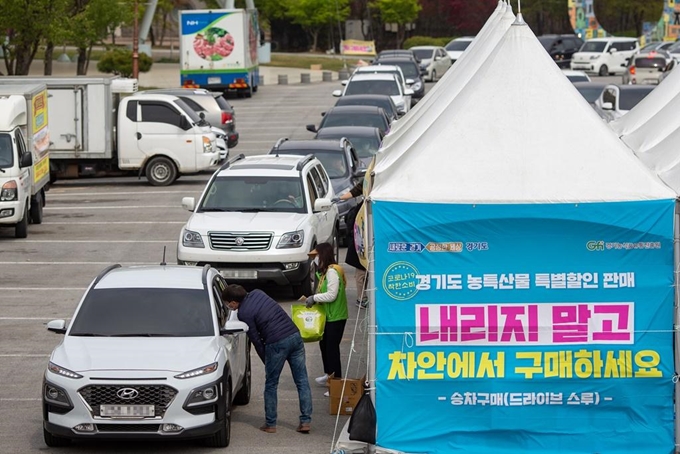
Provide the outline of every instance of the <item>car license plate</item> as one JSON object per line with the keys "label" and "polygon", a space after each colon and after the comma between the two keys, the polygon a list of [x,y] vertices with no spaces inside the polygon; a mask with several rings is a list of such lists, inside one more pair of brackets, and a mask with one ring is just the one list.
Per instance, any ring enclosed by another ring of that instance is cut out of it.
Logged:
{"label": "car license plate", "polygon": [[130,418],[151,417],[155,416],[155,405],[100,405],[100,416],[104,417],[121,418]]}
{"label": "car license plate", "polygon": [[208,84],[220,84],[221,82],[221,78],[219,77],[208,77],[207,82],[208,80]]}
{"label": "car license plate", "polygon": [[221,270],[220,272],[224,278],[239,279],[257,279],[257,270]]}

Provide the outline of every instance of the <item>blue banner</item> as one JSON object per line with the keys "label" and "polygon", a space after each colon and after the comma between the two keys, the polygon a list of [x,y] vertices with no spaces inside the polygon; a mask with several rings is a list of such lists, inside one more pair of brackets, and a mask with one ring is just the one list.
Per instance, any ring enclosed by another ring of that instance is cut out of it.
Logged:
{"label": "blue banner", "polygon": [[414,453],[664,453],[674,452],[673,408],[674,376],[673,333],[674,310],[673,247],[674,200],[604,203],[491,205],[373,202],[376,298],[376,380],[377,444],[382,447]]}

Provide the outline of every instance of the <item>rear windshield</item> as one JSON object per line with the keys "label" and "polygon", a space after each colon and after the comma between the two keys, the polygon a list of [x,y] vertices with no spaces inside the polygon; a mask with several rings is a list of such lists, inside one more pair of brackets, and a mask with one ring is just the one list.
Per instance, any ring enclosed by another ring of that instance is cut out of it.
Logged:
{"label": "rear windshield", "polygon": [[575,82],[588,82],[589,80],[589,78],[587,76],[583,75],[567,75],[567,77],[572,83]]}
{"label": "rear windshield", "polygon": [[394,104],[389,97],[379,98],[370,98],[352,99],[351,97],[343,96],[338,99],[335,106],[348,105],[367,105],[379,107],[383,108],[386,112],[390,112],[392,115],[396,114],[395,108]]}
{"label": "rear windshield", "polygon": [[[315,150],[311,151],[322,163],[326,171],[331,179],[335,179],[349,176],[349,169],[346,160],[346,156],[343,150],[339,148],[337,151],[323,150]],[[310,150],[280,150],[279,154],[288,154],[304,156],[310,154]]]}
{"label": "rear windshield", "polygon": [[422,60],[425,59],[431,59],[433,54],[433,50],[431,49],[411,49],[418,59]]}
{"label": "rear windshield", "polygon": [[379,128],[383,131],[386,131],[388,126],[385,116],[378,113],[373,114],[341,113],[331,113],[324,116],[319,128],[338,126],[366,126]]}
{"label": "rear windshield", "polygon": [[650,90],[622,90],[619,101],[619,109],[629,111],[634,107],[652,91]]}
{"label": "rear windshield", "polygon": [[580,48],[579,52],[603,52],[607,44],[607,42],[601,41],[592,41],[582,44],[584,45]]}
{"label": "rear windshield", "polygon": [[636,68],[664,68],[666,65],[666,60],[663,58],[659,58],[639,57],[641,58],[636,58],[635,63]]}
{"label": "rear windshield", "polygon": [[388,63],[395,66],[399,66],[403,73],[405,78],[416,79],[420,77],[420,72],[418,66],[414,62],[410,61],[397,61],[399,62]]}
{"label": "rear windshield", "polygon": [[199,207],[198,212],[273,212],[306,213],[306,203],[301,180],[297,178],[274,178],[263,176],[230,176],[215,178],[210,185]]}
{"label": "rear windshield", "polygon": [[211,336],[215,334],[213,320],[208,293],[200,289],[155,288],[113,288],[109,289],[92,289],[87,295],[74,320],[69,334],[73,336],[154,337],[194,337]]}
{"label": "rear windshield", "polygon": [[12,144],[12,139],[10,135],[6,133],[2,133],[0,136],[0,168],[8,168],[13,166],[13,156],[14,156]]}
{"label": "rear windshield", "polygon": [[393,96],[398,96],[401,94],[395,80],[351,80],[348,85],[344,94],[347,95],[374,94]]}
{"label": "rear windshield", "polygon": [[362,159],[369,158],[375,155],[378,151],[380,144],[378,137],[354,137],[348,136],[348,138],[352,144],[356,151],[359,158]]}
{"label": "rear windshield", "polygon": [[602,86],[597,87],[585,86],[581,86],[576,88],[586,100],[590,103],[594,103],[599,97],[603,90]]}
{"label": "rear windshield", "polygon": [[222,97],[224,96],[218,96],[214,98],[217,102],[217,103],[221,110],[226,111],[230,111],[231,107],[229,103]]}
{"label": "rear windshield", "polygon": [[448,51],[462,51],[466,50],[469,45],[470,45],[471,41],[459,40],[455,40],[447,44],[445,48]]}

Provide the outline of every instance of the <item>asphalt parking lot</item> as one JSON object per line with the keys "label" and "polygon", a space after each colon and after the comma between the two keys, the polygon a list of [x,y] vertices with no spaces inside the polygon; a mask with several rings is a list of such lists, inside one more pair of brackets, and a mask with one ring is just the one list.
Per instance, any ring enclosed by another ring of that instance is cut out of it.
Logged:
{"label": "asphalt parking lot", "polygon": [[[181,197],[199,195],[210,174],[181,177],[173,186],[157,188],[135,177],[59,180],[48,193],[43,225],[29,225],[29,237],[24,240],[13,239],[13,229],[0,229],[0,266],[2,270],[0,284],[0,381],[0,453],[33,453],[47,450],[42,438],[41,381],[50,353],[61,337],[44,329],[47,321],[71,316],[85,289],[103,268],[116,262],[123,265],[160,263],[166,247],[166,263],[176,263],[176,243],[182,226],[191,214],[181,208]],[[263,403],[264,367],[253,352],[253,397],[249,405],[234,408],[230,452],[250,454],[280,452],[314,453],[329,452],[333,440],[349,417],[330,416],[328,399],[323,395],[325,388],[312,385],[314,411],[311,435],[295,433],[298,422],[298,399],[289,370],[284,370],[279,389],[279,431],[275,434],[264,434],[257,429],[264,421]],[[297,139],[313,138],[304,125],[320,121],[321,112],[335,103],[330,93],[340,85],[336,82],[309,85],[265,86],[251,99],[233,99],[241,142],[231,153],[265,154],[278,138],[285,136]],[[81,442],[57,451],[65,453],[102,452],[150,453],[155,452],[216,452],[196,442],[141,443]],[[358,335],[348,377],[361,377],[365,371],[366,349],[362,330]],[[317,343],[311,343],[306,346],[309,377],[322,375],[321,359]],[[358,309],[350,303],[350,313],[342,348],[346,365]],[[293,299],[288,289],[264,288],[289,311]],[[352,267],[346,267],[348,272],[348,301],[356,301]]]}

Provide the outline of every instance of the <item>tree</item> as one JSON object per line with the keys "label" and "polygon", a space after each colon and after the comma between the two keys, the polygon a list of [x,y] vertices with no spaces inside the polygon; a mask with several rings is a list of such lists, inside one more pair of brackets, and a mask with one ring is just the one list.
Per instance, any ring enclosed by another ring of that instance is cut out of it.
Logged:
{"label": "tree", "polygon": [[400,48],[405,40],[406,24],[414,22],[418,18],[418,14],[421,9],[418,0],[377,0],[369,5],[379,11],[383,23],[397,23],[396,48]]}
{"label": "tree", "polygon": [[595,13],[599,22],[606,31],[612,34],[636,36],[641,36],[643,22],[658,22],[663,12],[664,1],[660,0],[648,0],[643,2],[635,0],[599,0],[594,3]]}
{"label": "tree", "polygon": [[[132,54],[131,50],[125,49],[115,49],[105,53],[101,58],[97,64],[98,71],[105,73],[110,73],[128,78],[132,77]],[[143,53],[139,53],[139,72],[147,72],[150,70],[153,63],[152,58]]]}
{"label": "tree", "polygon": [[[472,2],[465,0],[449,0],[449,6],[448,10],[449,14],[449,21],[453,26],[457,33],[461,35],[476,35],[498,4],[497,0],[479,0]],[[565,4],[565,12],[566,10],[566,0],[564,0]]]}
{"label": "tree", "polygon": [[349,0],[286,0],[285,5],[286,9],[285,14],[294,23],[300,25],[307,34],[312,42],[311,49],[312,53],[316,50],[319,34],[323,28],[331,24],[331,26],[339,21],[345,21],[349,14]]}

